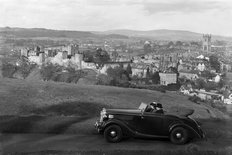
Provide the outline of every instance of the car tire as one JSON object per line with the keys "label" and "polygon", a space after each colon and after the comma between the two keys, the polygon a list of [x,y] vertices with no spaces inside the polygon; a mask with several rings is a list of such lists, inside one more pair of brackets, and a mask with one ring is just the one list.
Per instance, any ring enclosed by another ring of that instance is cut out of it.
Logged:
{"label": "car tire", "polygon": [[170,134],[170,141],[175,144],[181,145],[187,143],[187,142],[189,139],[189,135],[188,130],[184,129],[186,128],[181,127],[177,127],[173,129]]}
{"label": "car tire", "polygon": [[116,143],[121,141],[123,137],[122,130],[120,126],[116,125],[111,125],[107,127],[104,131],[104,137],[107,142]]}

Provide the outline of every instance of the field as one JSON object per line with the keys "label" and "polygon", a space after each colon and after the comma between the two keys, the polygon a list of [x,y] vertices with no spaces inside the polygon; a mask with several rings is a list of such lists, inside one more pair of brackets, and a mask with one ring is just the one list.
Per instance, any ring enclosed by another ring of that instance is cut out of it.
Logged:
{"label": "field", "polygon": [[[190,101],[186,97],[175,92],[168,92],[164,93],[155,91],[139,89],[133,89],[103,86],[69,84],[65,83],[46,82],[29,80],[5,79],[0,79],[0,130],[3,134],[0,137],[0,142],[3,148],[3,153],[23,152],[22,148],[29,146],[25,151],[40,154],[42,152],[49,154],[76,154],[76,152],[87,154],[102,154],[105,152],[108,154],[117,154],[121,153],[132,154],[139,151],[143,154],[151,154],[159,152],[162,154],[170,154],[171,152],[177,154],[195,153],[206,154],[226,154],[231,151],[230,145],[232,136],[231,127],[231,122],[228,116],[218,110],[206,105],[196,104]],[[155,100],[160,101],[163,105],[164,109],[169,112],[178,114],[188,109],[194,109],[195,113],[191,115],[202,123],[202,127],[206,134],[208,141],[196,142],[191,143],[182,147],[175,147],[166,141],[160,141],[129,140],[118,144],[118,150],[112,145],[105,143],[102,136],[97,134],[93,125],[98,118],[100,110],[104,107],[109,108],[137,108],[141,102],[149,103]],[[170,147],[170,150],[163,151],[161,148]],[[87,145],[91,145],[90,150]],[[76,141],[74,137],[79,138]],[[47,151],[52,148],[53,151]],[[75,134],[73,138],[72,134]]]}
{"label": "field", "polygon": [[[88,111],[89,110],[92,115],[92,110],[97,111],[103,107],[112,108],[137,108],[141,102],[149,103],[153,101],[158,101],[162,103],[165,110],[168,111],[177,112],[184,108],[188,108],[196,110],[192,117],[202,119],[213,118],[217,118],[222,119],[227,117],[223,113],[218,110],[205,105],[199,105],[192,102],[188,100],[186,96],[179,95],[175,92],[170,92],[164,93],[155,91],[139,89],[133,89],[113,87],[95,85],[82,85],[62,83],[35,81],[31,80],[27,81],[14,79],[0,79],[0,115],[23,115],[32,114],[36,110],[47,107],[57,105],[62,105],[66,104],[65,108],[70,107],[67,105],[75,106],[75,103],[82,106],[80,109],[76,108],[78,112],[72,111],[71,115],[79,115],[79,113]],[[98,115],[94,112],[93,117]],[[69,115],[67,111],[65,115]]]}

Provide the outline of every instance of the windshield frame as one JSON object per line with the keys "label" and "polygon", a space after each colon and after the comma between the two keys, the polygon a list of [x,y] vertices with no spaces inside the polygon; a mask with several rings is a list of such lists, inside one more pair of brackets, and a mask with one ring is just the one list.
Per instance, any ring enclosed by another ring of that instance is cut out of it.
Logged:
{"label": "windshield frame", "polygon": [[144,111],[147,109],[148,106],[149,105],[143,102],[142,101],[138,108],[139,110]]}

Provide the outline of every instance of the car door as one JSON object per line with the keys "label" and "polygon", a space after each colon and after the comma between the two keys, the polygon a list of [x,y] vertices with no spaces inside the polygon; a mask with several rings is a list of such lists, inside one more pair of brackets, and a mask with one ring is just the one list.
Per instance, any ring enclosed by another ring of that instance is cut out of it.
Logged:
{"label": "car door", "polygon": [[125,123],[130,129],[135,130],[136,130],[136,123],[138,119],[139,118],[135,115],[131,114],[119,114],[121,115],[116,115],[115,118]]}
{"label": "car door", "polygon": [[144,112],[143,115],[139,116],[137,120],[136,125],[137,131],[143,134],[152,135],[163,135],[162,128],[163,130],[163,114],[158,113]]}

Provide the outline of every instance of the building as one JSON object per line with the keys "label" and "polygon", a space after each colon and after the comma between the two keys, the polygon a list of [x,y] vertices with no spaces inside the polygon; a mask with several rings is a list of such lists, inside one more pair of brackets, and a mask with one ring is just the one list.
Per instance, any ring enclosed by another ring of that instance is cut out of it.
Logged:
{"label": "building", "polygon": [[199,91],[195,91],[197,92],[197,96],[203,100],[216,100],[223,101],[224,100],[224,96],[221,94],[214,93],[212,92],[208,92],[200,90]]}
{"label": "building", "polygon": [[25,48],[24,48],[20,50],[21,52],[21,56],[23,56],[28,57],[29,49]]}
{"label": "building", "polygon": [[137,76],[141,78],[145,78],[147,73],[147,68],[149,68],[149,66],[147,64],[143,63],[133,63],[131,67],[132,67],[132,76]]}
{"label": "building", "polygon": [[221,60],[220,62],[220,69],[221,71],[226,72],[231,71],[231,64],[222,62]]}
{"label": "building", "polygon": [[161,85],[176,84],[177,82],[177,74],[175,73],[159,73],[160,79],[160,83]]}
{"label": "building", "polygon": [[232,86],[232,72],[228,72],[227,71],[226,76],[224,79],[226,83],[226,85],[230,86],[231,88]]}
{"label": "building", "polygon": [[121,62],[106,62],[103,67],[102,69],[101,67],[100,73],[105,74],[106,74],[107,69],[111,67],[112,68],[118,67],[122,66],[125,70],[130,63],[131,65],[131,61],[123,61]]}
{"label": "building", "polygon": [[62,51],[66,51],[68,56],[73,56],[77,53],[79,53],[79,46],[75,44],[69,44],[71,45],[63,46]]}
{"label": "building", "polygon": [[211,52],[211,35],[209,34],[203,34],[203,45],[202,43],[203,47],[203,51],[206,52]]}
{"label": "building", "polygon": [[191,92],[193,92],[192,85],[191,87],[184,85],[183,84],[180,88],[180,92],[186,95],[194,96],[192,94],[195,94]]}
{"label": "building", "polygon": [[181,78],[185,77],[190,80],[195,80],[199,78],[198,73],[199,75],[199,72],[195,70],[190,71],[188,70],[180,70],[179,73],[179,78]]}
{"label": "building", "polygon": [[167,68],[172,67],[177,67],[178,61],[178,55],[175,53],[171,54],[165,54],[160,56],[160,60],[159,69],[163,71],[165,71]]}
{"label": "building", "polygon": [[202,71],[206,70],[206,67],[204,63],[200,63],[197,65],[197,69],[200,71]]}
{"label": "building", "polygon": [[188,71],[192,70],[193,66],[190,64],[186,64],[188,63],[184,64],[179,64],[178,67],[178,71],[179,71],[183,70]]}

